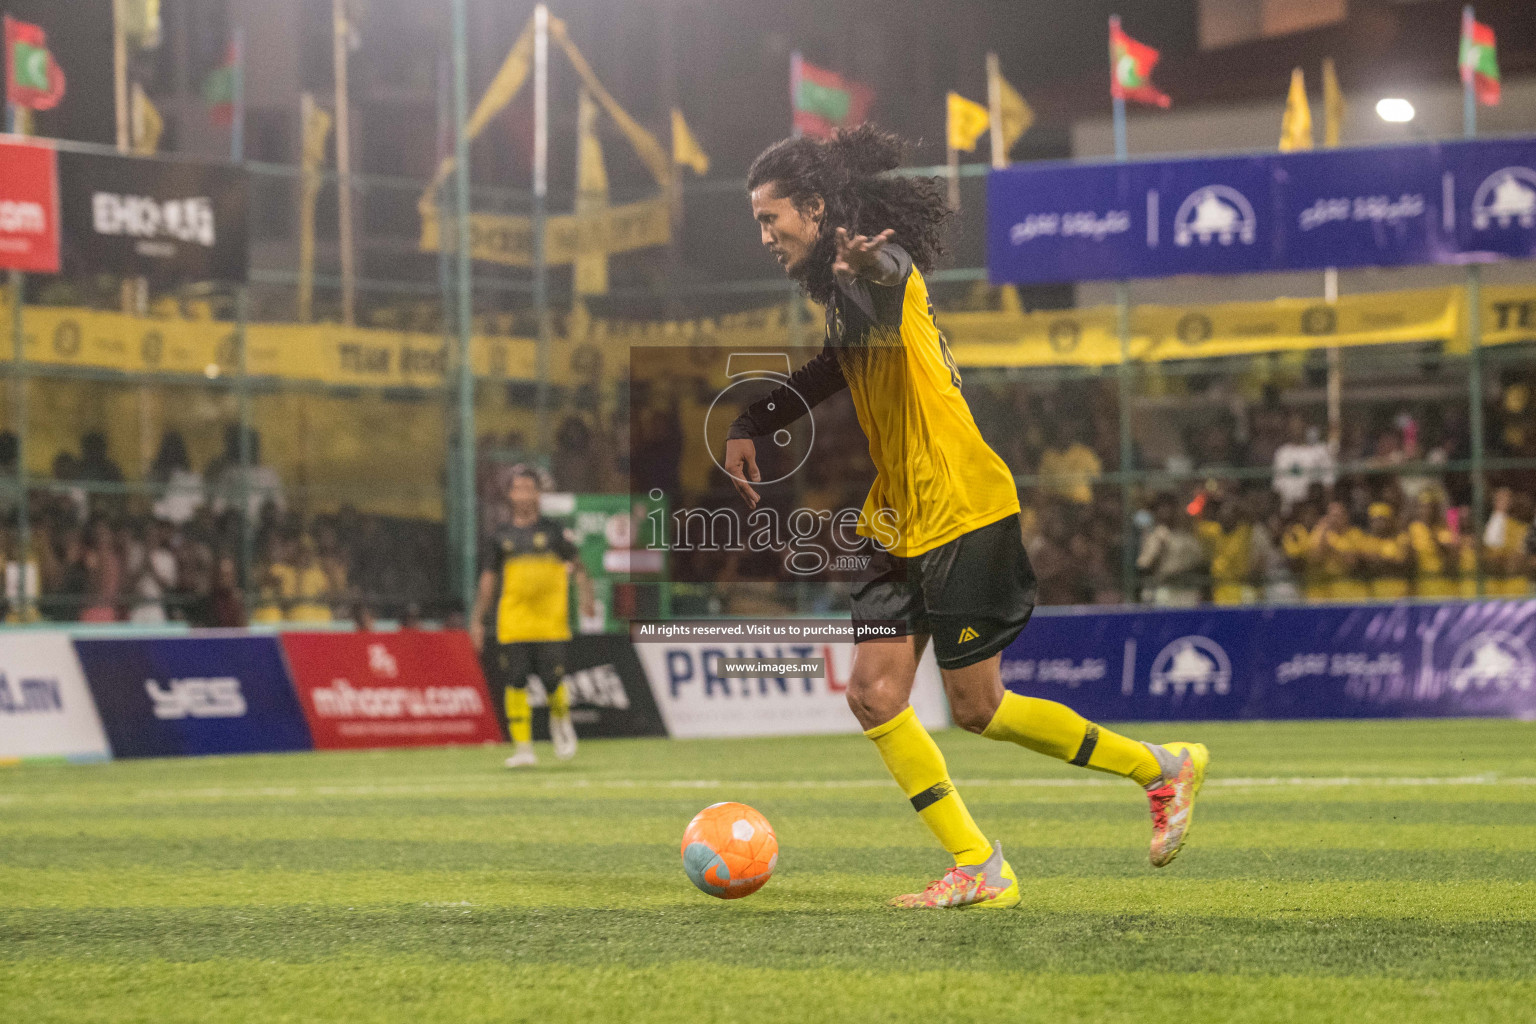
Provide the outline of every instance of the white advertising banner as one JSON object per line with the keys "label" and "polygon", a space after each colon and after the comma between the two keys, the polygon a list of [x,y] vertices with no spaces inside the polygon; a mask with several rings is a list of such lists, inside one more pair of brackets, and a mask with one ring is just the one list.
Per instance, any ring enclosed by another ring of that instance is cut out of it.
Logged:
{"label": "white advertising banner", "polygon": [[65,633],[40,632],[0,635],[0,760],[41,757],[62,757],[81,760],[110,758],[110,750],[100,719],[71,640]]}
{"label": "white advertising banner", "polygon": [[[715,738],[850,733],[862,731],[845,701],[855,644],[834,642],[741,644],[712,642],[644,642],[634,644],[668,733],[672,738]],[[939,671],[930,646],[919,665],[911,701],[921,721],[930,729],[944,729],[950,723]],[[823,677],[724,677],[718,668],[722,658],[789,659],[826,659]]]}

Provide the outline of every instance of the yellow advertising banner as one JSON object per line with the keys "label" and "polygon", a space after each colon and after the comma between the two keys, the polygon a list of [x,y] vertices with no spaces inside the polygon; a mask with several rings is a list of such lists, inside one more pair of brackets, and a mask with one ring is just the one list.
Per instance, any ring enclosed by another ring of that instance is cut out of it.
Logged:
{"label": "yellow advertising banner", "polygon": [[[611,254],[669,243],[671,236],[671,204],[667,196],[612,206],[585,215],[561,214],[546,218],[546,261],[553,266],[573,264],[579,255]],[[519,267],[533,266],[533,235],[531,218],[524,216],[478,213],[470,215],[471,251],[473,259]],[[421,207],[422,231],[420,247],[423,252],[438,252],[446,234],[447,246],[454,247],[452,224],[444,231],[435,206]]]}
{"label": "yellow advertising banner", "polygon": [[1485,286],[1482,290],[1482,311],[1481,324],[1483,344],[1490,346],[1503,345],[1536,340],[1536,284],[1520,286]]}
{"label": "yellow advertising banner", "polygon": [[[1155,361],[1248,355],[1306,349],[1433,341],[1464,350],[1464,291],[1449,288],[1348,296],[1331,305],[1314,299],[1179,307],[1144,305],[1132,307],[1129,355],[1133,361]],[[1003,367],[1057,365],[1108,366],[1120,360],[1115,309],[1107,306],[1089,309],[1010,314],[994,312],[940,314],[939,320],[960,366]]]}
{"label": "yellow advertising banner", "polygon": [[[1446,288],[1345,296],[1334,304],[1305,300],[1190,306],[1133,306],[1130,358],[1150,362],[1400,343],[1439,342],[1452,354],[1467,351],[1465,290]],[[70,307],[27,306],[23,318],[27,360],[38,367],[227,378],[239,372],[239,331],[227,321],[143,317]],[[247,371],[254,377],[291,379],[344,387],[437,388],[452,381],[454,345],[439,334],[318,324],[259,324],[247,326]],[[819,345],[823,332],[821,314],[809,304],[796,337],[784,303],[740,313],[688,321],[630,321],[590,319],[578,310],[555,340],[551,374],[557,383],[623,373],[631,349],[655,346],[744,349]],[[1110,366],[1120,359],[1114,308],[1030,312],[939,312],[939,320],[958,364],[968,367]],[[1484,346],[1536,343],[1536,286],[1485,286],[1481,319]],[[522,337],[476,335],[471,344],[471,368],[477,378],[532,380],[536,371],[536,341]],[[13,359],[9,305],[0,289],[0,361]]]}

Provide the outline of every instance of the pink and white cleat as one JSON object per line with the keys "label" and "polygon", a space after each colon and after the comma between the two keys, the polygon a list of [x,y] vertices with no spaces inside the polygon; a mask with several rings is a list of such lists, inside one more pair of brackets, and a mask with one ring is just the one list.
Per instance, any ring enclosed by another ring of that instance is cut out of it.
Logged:
{"label": "pink and white cleat", "polygon": [[1161,784],[1147,790],[1153,823],[1149,860],[1154,867],[1163,867],[1172,862],[1181,850],[1191,828],[1194,803],[1205,777],[1210,759],[1207,747],[1196,743],[1175,742],[1162,745],[1147,744],[1164,769]]}

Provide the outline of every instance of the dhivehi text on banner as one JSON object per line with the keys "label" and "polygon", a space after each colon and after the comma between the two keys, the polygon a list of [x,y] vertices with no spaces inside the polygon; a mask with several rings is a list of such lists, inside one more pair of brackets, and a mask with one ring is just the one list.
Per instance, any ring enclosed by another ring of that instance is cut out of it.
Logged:
{"label": "dhivehi text on banner", "polygon": [[1087,717],[1102,720],[1164,721],[1168,720],[1479,716],[1536,719],[1536,601],[1508,601],[1153,610],[1037,615],[1003,655],[1000,674],[1008,689],[1030,696],[1064,700]]}
{"label": "dhivehi text on banner", "polygon": [[1022,164],[990,172],[988,183],[988,269],[993,283],[1034,283],[1372,266],[1459,264],[1536,256],[1536,137],[1105,164]]}

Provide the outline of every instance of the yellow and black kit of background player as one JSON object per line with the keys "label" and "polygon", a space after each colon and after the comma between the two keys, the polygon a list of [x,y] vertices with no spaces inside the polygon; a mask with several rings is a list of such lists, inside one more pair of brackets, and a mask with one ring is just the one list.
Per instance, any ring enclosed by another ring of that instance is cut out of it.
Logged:
{"label": "yellow and black kit of background player", "polygon": [[497,588],[492,610],[496,648],[492,654],[492,664],[503,685],[524,688],[530,674],[538,675],[549,691],[555,688],[565,673],[565,644],[571,638],[569,603],[569,564],[578,558],[573,536],[560,523],[542,516],[529,526],[507,525],[486,542],[482,555],[482,567],[496,576]]}

